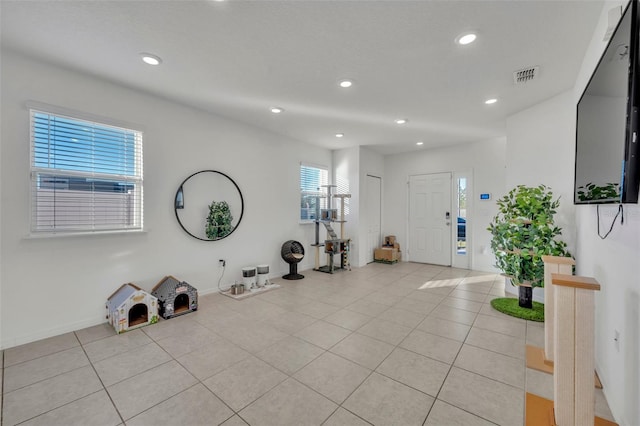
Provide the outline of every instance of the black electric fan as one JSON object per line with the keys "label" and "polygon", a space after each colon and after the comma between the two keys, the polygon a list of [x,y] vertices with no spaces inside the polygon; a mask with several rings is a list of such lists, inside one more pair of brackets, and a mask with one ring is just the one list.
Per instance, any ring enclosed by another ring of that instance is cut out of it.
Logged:
{"label": "black electric fan", "polygon": [[284,261],[288,263],[290,268],[290,272],[282,277],[283,279],[292,280],[297,280],[305,278],[303,275],[297,273],[297,266],[300,261],[304,258],[304,249],[301,243],[293,240],[290,240],[285,242],[282,246],[281,251],[281,255]]}

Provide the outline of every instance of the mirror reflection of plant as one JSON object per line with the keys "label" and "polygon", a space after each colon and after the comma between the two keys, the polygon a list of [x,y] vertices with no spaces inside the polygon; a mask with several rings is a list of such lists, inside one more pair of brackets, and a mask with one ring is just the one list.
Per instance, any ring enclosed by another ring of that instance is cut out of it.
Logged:
{"label": "mirror reflection of plant", "polygon": [[608,199],[620,199],[619,183],[608,183],[604,185],[597,185],[590,182],[585,185],[578,187],[577,195],[580,201],[584,201]]}
{"label": "mirror reflection of plant", "polygon": [[213,240],[225,237],[231,233],[234,229],[231,223],[233,219],[228,203],[224,201],[217,202],[213,200],[209,207],[209,213],[207,217],[205,231],[207,238]]}
{"label": "mirror reflection of plant", "polygon": [[496,267],[509,277],[514,285],[527,284],[534,286],[544,286],[544,266],[541,256],[548,255],[566,257],[570,257],[566,243],[558,239],[561,234],[561,228],[555,225],[553,219],[559,205],[559,198],[553,201],[553,195],[549,188],[544,185],[536,187],[527,187],[523,185],[519,185],[497,201],[498,213],[487,228],[492,234],[491,247],[496,259]]}

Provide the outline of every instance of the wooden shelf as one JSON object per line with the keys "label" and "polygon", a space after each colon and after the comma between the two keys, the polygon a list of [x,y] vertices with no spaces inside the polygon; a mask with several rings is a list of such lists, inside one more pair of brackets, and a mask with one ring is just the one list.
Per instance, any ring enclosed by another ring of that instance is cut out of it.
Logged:
{"label": "wooden shelf", "polygon": [[551,276],[553,285],[591,290],[600,291],[600,285],[594,278],[588,277],[577,276],[564,274],[558,274],[552,273]]}
{"label": "wooden shelf", "polygon": [[569,257],[554,256],[548,255],[544,255],[540,258],[546,263],[562,264],[571,265],[575,265],[575,261],[573,258]]}

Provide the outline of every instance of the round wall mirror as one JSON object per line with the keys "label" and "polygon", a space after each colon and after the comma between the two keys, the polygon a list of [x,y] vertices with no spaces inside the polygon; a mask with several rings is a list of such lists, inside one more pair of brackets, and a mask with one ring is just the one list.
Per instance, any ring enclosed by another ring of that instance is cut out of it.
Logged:
{"label": "round wall mirror", "polygon": [[238,226],[242,218],[244,210],[244,203],[241,191],[236,183],[224,173],[212,170],[202,170],[191,175],[184,180],[176,192],[174,203],[176,217],[182,229],[194,238],[204,241],[214,241],[222,239],[230,235]]}

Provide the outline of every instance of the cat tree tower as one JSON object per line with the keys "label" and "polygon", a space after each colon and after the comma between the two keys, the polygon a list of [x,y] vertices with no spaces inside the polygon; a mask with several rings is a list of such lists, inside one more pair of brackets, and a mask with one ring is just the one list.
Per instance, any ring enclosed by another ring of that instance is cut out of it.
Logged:
{"label": "cat tree tower", "polygon": [[[316,248],[315,259],[315,266],[314,270],[333,274],[336,269],[350,269],[350,261],[349,256],[351,240],[344,237],[345,211],[345,199],[351,197],[351,194],[332,194],[337,185],[324,185],[321,187],[326,188],[326,194],[320,193],[316,195],[315,236],[315,243],[311,245]],[[320,223],[323,224],[327,232],[327,237],[322,244],[319,239]],[[324,246],[324,251],[327,256],[327,260],[326,265],[320,267],[320,248]],[[340,215],[338,219],[338,208],[332,208],[332,199],[340,200]],[[320,209],[320,198],[327,198],[327,209]],[[340,236],[339,238],[332,226],[332,223],[340,223]],[[339,261],[336,266],[335,257],[339,256]]]}

